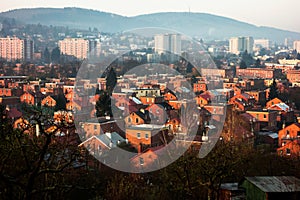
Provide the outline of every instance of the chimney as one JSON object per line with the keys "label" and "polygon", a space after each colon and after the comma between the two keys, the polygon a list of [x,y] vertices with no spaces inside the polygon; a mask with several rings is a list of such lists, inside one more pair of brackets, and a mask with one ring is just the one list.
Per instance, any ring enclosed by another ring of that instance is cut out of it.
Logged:
{"label": "chimney", "polygon": [[111,133],[109,132],[104,133],[107,134],[105,135],[111,139]]}
{"label": "chimney", "polygon": [[142,153],[142,144],[139,144],[137,148],[138,153]]}

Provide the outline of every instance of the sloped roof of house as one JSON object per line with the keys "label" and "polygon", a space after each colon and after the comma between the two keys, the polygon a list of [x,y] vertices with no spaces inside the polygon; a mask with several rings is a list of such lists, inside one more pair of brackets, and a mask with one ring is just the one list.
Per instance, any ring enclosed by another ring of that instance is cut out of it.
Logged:
{"label": "sloped roof of house", "polygon": [[144,120],[146,121],[149,120],[149,111],[147,110],[141,109],[143,110],[141,110],[134,112],[134,113]]}
{"label": "sloped roof of house", "polygon": [[287,127],[295,125],[296,126],[299,128],[300,128],[300,123],[296,123],[298,122],[291,124],[288,126]]}
{"label": "sloped roof of house", "polygon": [[258,134],[260,135],[267,136],[271,137],[273,139],[278,139],[278,133],[272,132],[259,132]]}
{"label": "sloped roof of house", "polygon": [[112,148],[117,146],[118,142],[122,142],[126,140],[117,133],[115,132],[111,132],[113,133],[108,133],[102,134],[95,136],[95,135],[91,137],[84,141],[80,144],[78,145],[80,146],[85,145],[83,144],[93,139],[95,139],[102,143],[109,148]]}
{"label": "sloped roof of house", "polygon": [[8,117],[11,118],[18,118],[22,116],[22,113],[16,108],[12,108],[8,110],[7,113]]}
{"label": "sloped roof of house", "polygon": [[167,87],[164,91],[164,95],[168,94],[169,93],[175,96],[176,98],[176,94],[173,92],[175,91],[173,91],[168,88]]}
{"label": "sloped roof of house", "polygon": [[241,94],[244,98],[248,99],[253,98],[253,96],[247,93],[243,93]]}
{"label": "sloped roof of house", "polygon": [[276,100],[280,102],[282,102],[282,100],[280,100],[280,99],[276,97],[277,98],[274,98],[266,102],[268,103],[272,101]]}
{"label": "sloped roof of house", "polygon": [[293,176],[256,176],[254,177],[245,177],[246,180],[253,184],[257,187],[264,192],[268,193],[277,192],[299,192],[300,190],[300,179],[297,178]]}
{"label": "sloped roof of house", "polygon": [[211,99],[211,95],[208,93],[203,93],[198,96],[201,97],[207,100],[210,100]]}
{"label": "sloped roof of house", "polygon": [[156,103],[149,106],[148,107],[147,109],[150,107],[157,105],[159,107],[165,110],[173,110],[174,109],[171,105],[166,102],[162,102],[160,103]]}
{"label": "sloped roof of house", "polygon": [[[121,137],[118,133],[114,132],[110,133],[107,133],[96,136],[99,140],[107,146],[110,147],[116,147],[118,143],[118,142],[122,142],[126,140],[125,139]],[[113,146],[110,146],[111,145]]]}
{"label": "sloped roof of house", "polygon": [[136,104],[142,104],[142,102],[136,97],[132,97],[132,101]]}
{"label": "sloped roof of house", "polygon": [[272,108],[276,107],[280,108],[280,110],[284,111],[288,111],[290,107],[286,104],[282,102],[283,103],[279,103],[271,106],[269,109],[272,110]]}

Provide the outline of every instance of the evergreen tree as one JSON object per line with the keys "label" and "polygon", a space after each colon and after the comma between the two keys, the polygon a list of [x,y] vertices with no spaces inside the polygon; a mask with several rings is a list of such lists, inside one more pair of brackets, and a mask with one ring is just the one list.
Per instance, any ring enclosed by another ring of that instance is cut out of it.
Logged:
{"label": "evergreen tree", "polygon": [[271,100],[278,97],[277,85],[275,79],[273,79],[273,82],[271,86],[270,87],[269,100]]}
{"label": "evergreen tree", "polygon": [[243,59],[240,63],[240,69],[246,69],[247,67],[247,65],[245,61]]}
{"label": "evergreen tree", "polygon": [[258,58],[255,62],[255,66],[259,68],[260,66],[261,68],[261,60]]}
{"label": "evergreen tree", "polygon": [[57,97],[56,102],[55,110],[66,110],[66,99],[63,93],[59,93]]}
{"label": "evergreen tree", "polygon": [[99,98],[99,99],[96,103],[96,115],[97,117],[106,116],[112,116],[111,105],[111,99],[108,92],[106,91],[101,91]]}
{"label": "evergreen tree", "polygon": [[111,94],[112,93],[115,86],[117,82],[117,76],[113,68],[111,68],[108,73],[106,80],[106,88],[109,94]]}
{"label": "evergreen tree", "polygon": [[59,63],[60,59],[60,55],[61,53],[59,47],[57,47],[53,49],[51,53],[51,61],[57,63]]}
{"label": "evergreen tree", "polygon": [[[246,68],[250,66],[254,63],[254,61],[253,57],[249,54],[248,53],[247,51],[243,52],[241,58],[242,56],[241,64],[244,68],[246,65]],[[245,66],[244,64],[245,62]]]}
{"label": "evergreen tree", "polygon": [[50,58],[51,60],[50,53],[50,52],[48,48],[46,46],[46,48],[43,55],[44,60],[46,63],[50,63]]}

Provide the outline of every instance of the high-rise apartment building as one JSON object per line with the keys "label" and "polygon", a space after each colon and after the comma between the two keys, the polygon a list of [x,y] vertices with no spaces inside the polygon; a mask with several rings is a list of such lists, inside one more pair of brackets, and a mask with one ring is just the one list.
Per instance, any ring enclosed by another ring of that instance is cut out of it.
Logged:
{"label": "high-rise apartment building", "polygon": [[90,46],[89,44],[89,40],[88,40],[81,38],[65,38],[64,40],[60,40],[59,43],[59,47],[62,54],[69,55],[73,56],[79,59],[86,59],[88,56]]}
{"label": "high-rise apartment building", "polygon": [[229,40],[229,49],[230,53],[237,54],[238,54],[242,53],[246,51],[251,54],[253,53],[253,47],[254,41],[252,37],[234,37]]}
{"label": "high-rise apartment building", "polygon": [[33,60],[34,50],[34,44],[33,40],[29,39],[25,39],[24,42],[24,60],[27,61],[31,61]]}
{"label": "high-rise apartment building", "polygon": [[299,54],[300,52],[300,40],[295,40],[297,41],[294,41],[293,45],[293,49],[297,51]]}
{"label": "high-rise apartment building", "polygon": [[66,38],[63,40],[59,41],[59,47],[62,54],[69,55],[73,56],[79,59],[84,59],[89,57],[89,56],[93,57],[97,57],[100,56],[101,48],[101,43],[99,39],[87,40],[88,39],[78,38]]}
{"label": "high-rise apartment building", "polygon": [[99,57],[101,52],[101,44],[99,39],[95,39],[93,40],[89,40],[89,52],[90,56],[95,57]]}
{"label": "high-rise apartment building", "polygon": [[180,55],[181,53],[181,35],[179,34],[157,34],[159,35],[155,35],[155,51],[159,54],[163,54],[161,53],[167,52]]}
{"label": "high-rise apartment building", "polygon": [[8,61],[24,60],[25,58],[25,41],[16,37],[8,37],[4,38],[0,38],[0,56],[2,59],[6,59]]}

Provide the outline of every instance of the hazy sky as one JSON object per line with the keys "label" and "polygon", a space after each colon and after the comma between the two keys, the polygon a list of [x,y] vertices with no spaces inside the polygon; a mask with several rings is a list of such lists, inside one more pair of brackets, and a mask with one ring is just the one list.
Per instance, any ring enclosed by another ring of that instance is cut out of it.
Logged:
{"label": "hazy sky", "polygon": [[190,10],[192,12],[203,12],[228,17],[260,26],[269,26],[294,31],[300,32],[300,0],[25,0],[2,0],[1,4],[0,11],[6,11],[18,8],[47,7],[54,7],[58,8],[67,7],[80,7],[109,12],[126,16],[132,16],[157,12],[167,12],[171,11],[186,12]]}

